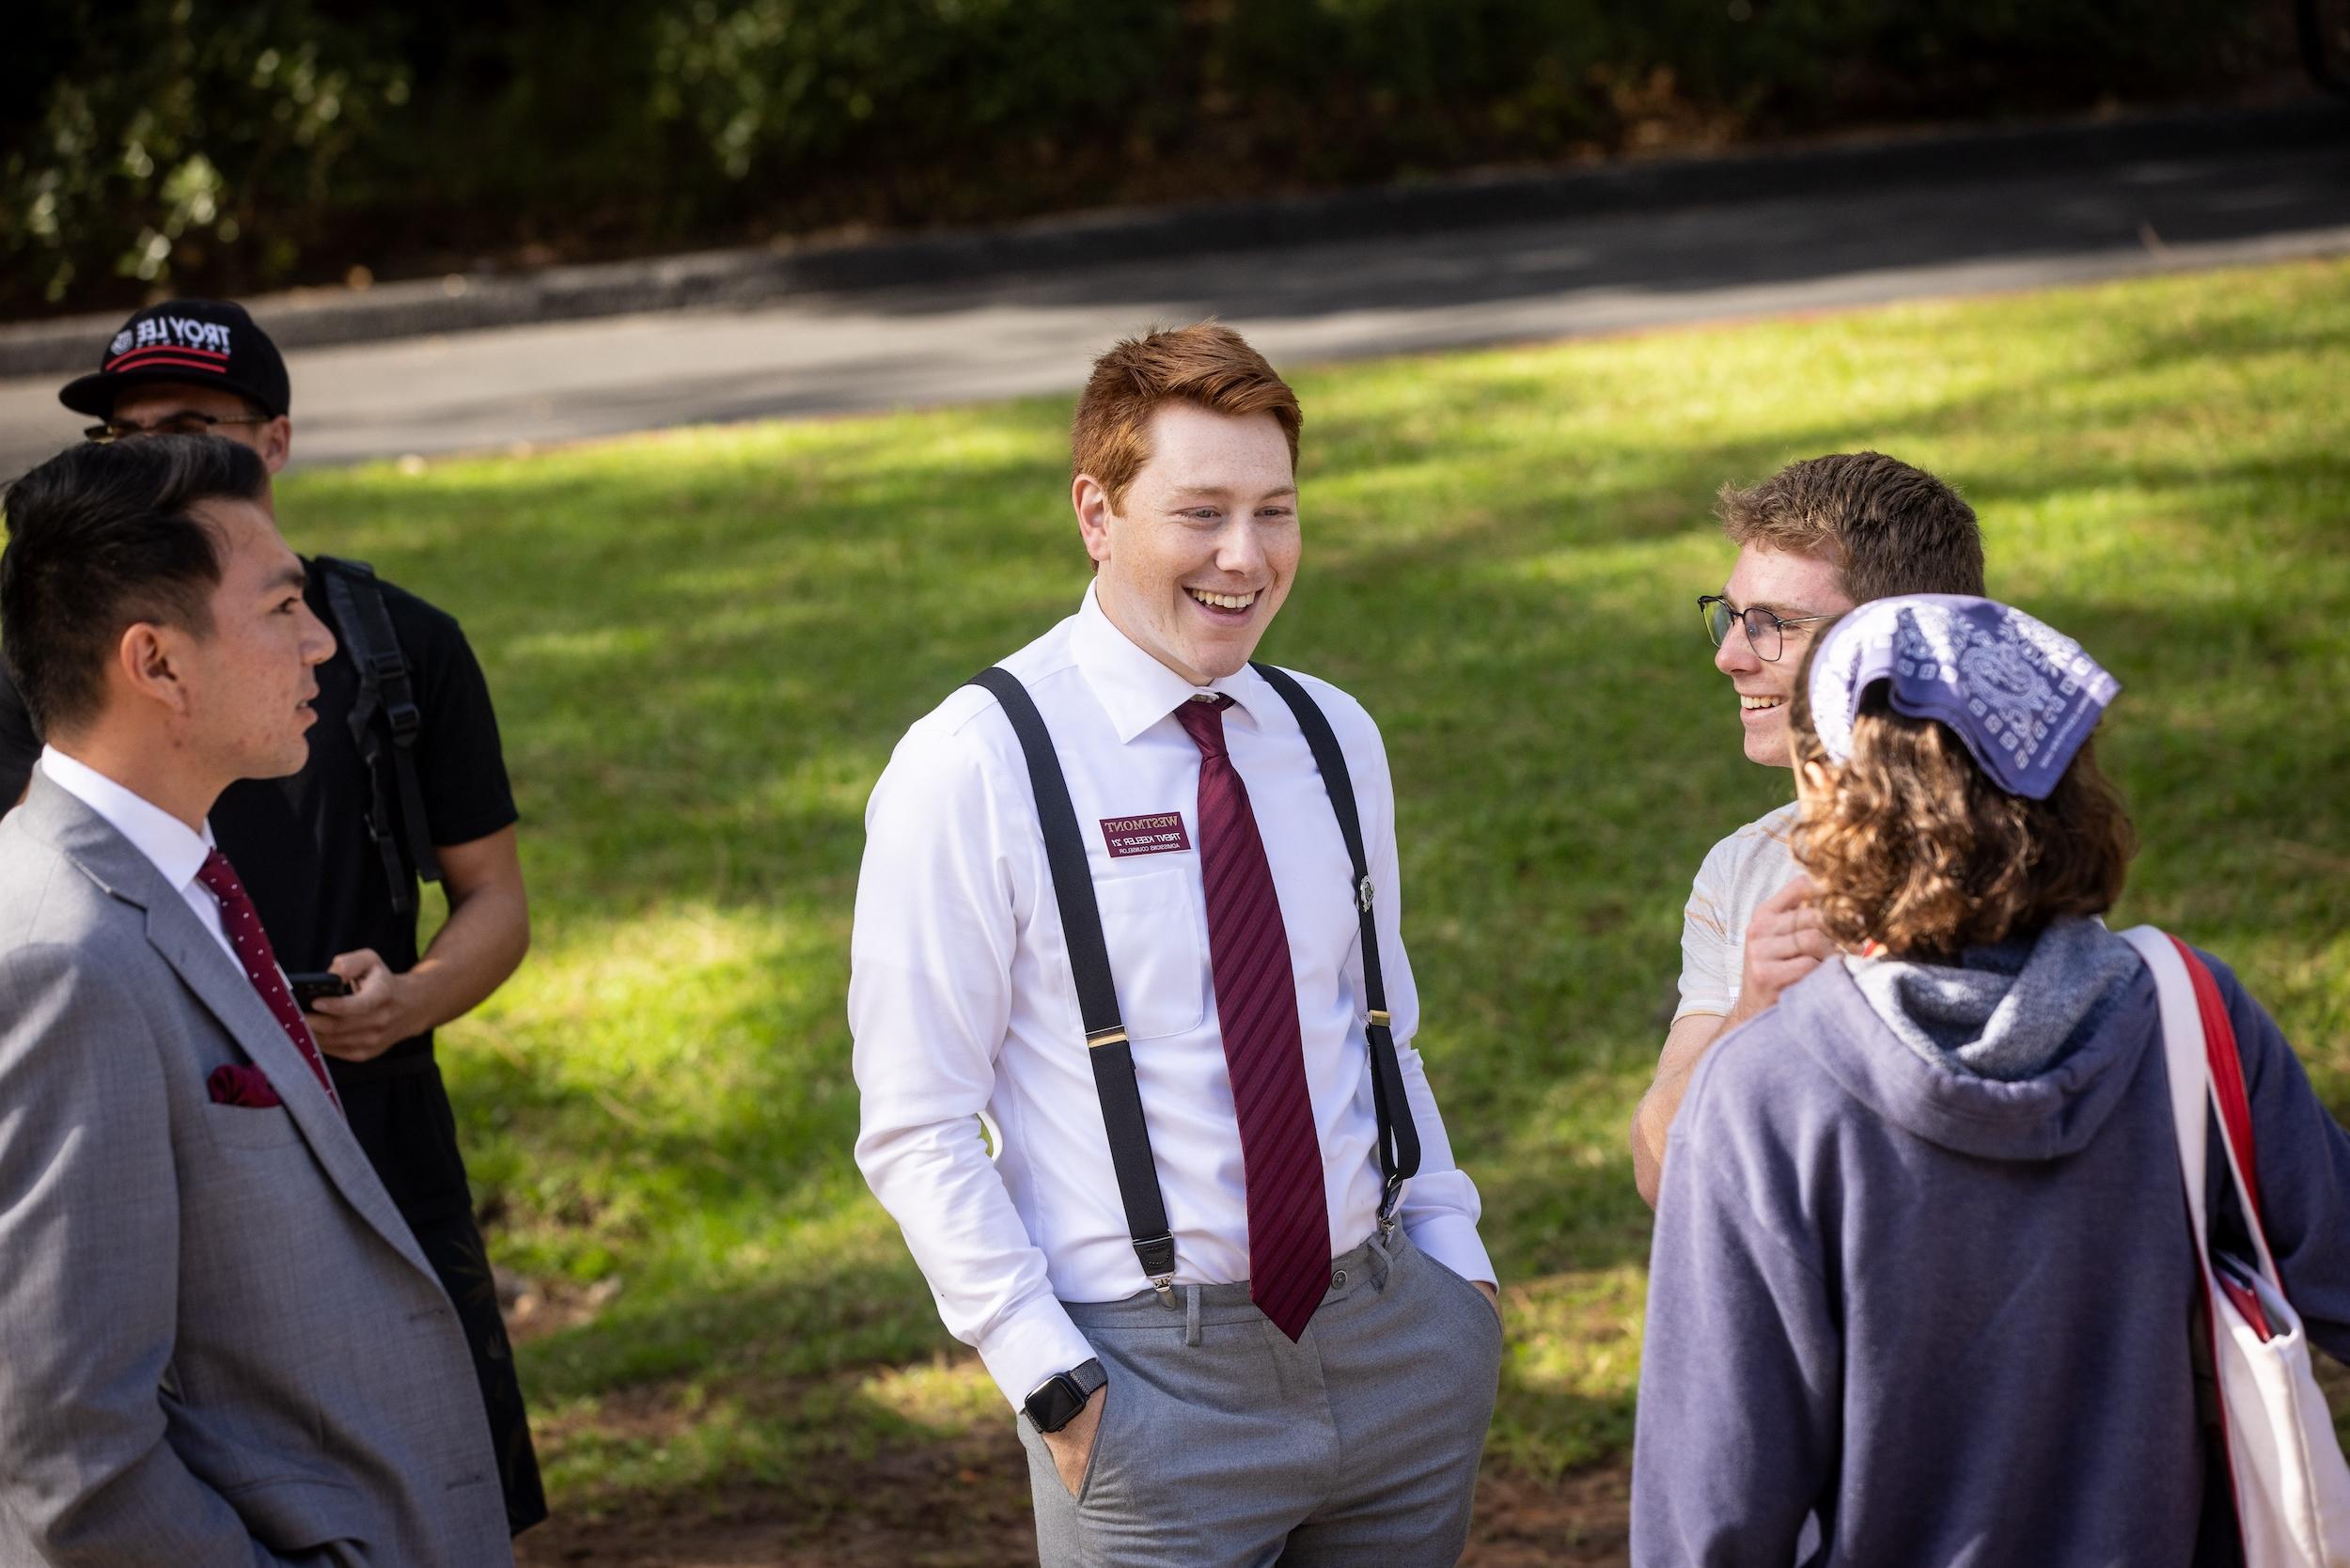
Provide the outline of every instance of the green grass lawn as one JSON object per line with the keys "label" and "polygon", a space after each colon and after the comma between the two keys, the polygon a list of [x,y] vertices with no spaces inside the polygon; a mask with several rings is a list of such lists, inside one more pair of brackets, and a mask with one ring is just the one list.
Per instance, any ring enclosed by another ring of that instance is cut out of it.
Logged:
{"label": "green grass lawn", "polygon": [[[2119,918],[2167,923],[2228,958],[2280,1018],[2336,1107],[2350,1107],[2350,265],[2328,262],[1529,350],[1390,360],[1304,374],[1306,564],[1264,652],[1356,693],[1384,725],[1399,791],[1407,938],[1426,1007],[1421,1043],[1463,1161],[1479,1180],[1512,1325],[1491,1464],[1541,1478],[1622,1453],[1632,1428],[1648,1232],[1622,1137],[1670,1009],[1682,900],[1708,845],[1786,795],[1786,776],[1750,766],[1690,601],[1720,586],[1731,557],[1708,515],[1716,489],[1825,450],[1881,447],[1951,479],[1982,514],[1994,588],[2080,637],[2124,682],[2101,753],[2131,799],[2146,843]],[[1012,1440],[1001,1401],[943,1329],[894,1229],[852,1166],[855,1104],[842,997],[864,799],[900,733],[965,676],[1073,610],[1088,576],[1066,504],[1066,400],[940,413],[684,432],[541,456],[305,474],[286,484],[282,512],[298,545],[362,557],[462,616],[494,685],[524,821],[538,944],[523,974],[442,1048],[497,1258],[585,1307],[523,1352],[558,1510],[676,1508],[744,1481],[773,1483],[822,1519],[862,1507],[853,1477],[924,1445]]]}

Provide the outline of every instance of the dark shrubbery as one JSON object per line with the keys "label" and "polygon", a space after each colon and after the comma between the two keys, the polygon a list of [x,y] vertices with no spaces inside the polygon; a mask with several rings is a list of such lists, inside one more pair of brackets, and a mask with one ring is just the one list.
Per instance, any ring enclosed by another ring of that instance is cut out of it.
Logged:
{"label": "dark shrubbery", "polygon": [[2265,10],[2215,0],[415,0],[396,8],[322,0],[18,0],[0,82],[0,313],[125,304],[164,285],[231,290],[339,275],[352,262],[410,271],[503,258],[603,254],[836,227],[965,222],[1120,201],[1216,196],[1883,120],[2086,108],[2106,98],[2163,99],[2257,71],[2282,30]]}

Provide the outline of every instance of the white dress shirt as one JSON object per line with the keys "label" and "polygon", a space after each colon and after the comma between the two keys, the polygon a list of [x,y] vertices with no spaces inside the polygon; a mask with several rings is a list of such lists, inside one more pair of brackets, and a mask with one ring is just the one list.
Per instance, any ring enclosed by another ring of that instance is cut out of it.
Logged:
{"label": "white dress shirt", "polygon": [[[966,686],[910,729],[871,794],[856,906],[849,1005],[861,1104],[859,1168],[903,1231],[951,1332],[975,1347],[1015,1405],[1040,1381],[1093,1355],[1059,1302],[1120,1299],[1147,1288],[1124,1218],[1026,763],[995,697]],[[1052,733],[1086,847],[1183,1283],[1237,1282],[1249,1275],[1242,1152],[1211,980],[1209,936],[1198,851],[1198,749],[1171,714],[1196,689],[1114,628],[1089,589],[1078,613],[1002,663],[1031,693]],[[1282,698],[1246,667],[1212,687],[1234,699],[1223,715],[1230,757],[1248,788],[1291,946],[1305,1068],[1323,1154],[1332,1249],[1349,1251],[1375,1231],[1380,1184],[1352,863],[1308,743]],[[1402,1226],[1418,1246],[1468,1279],[1496,1278],[1477,1230],[1479,1195],[1454,1160],[1417,1050],[1418,997],[1401,938],[1392,786],[1379,732],[1360,705],[1327,683],[1301,676],[1340,738],[1358,796],[1394,1039],[1423,1158],[1400,1207]],[[1104,820],[1174,815],[1183,823],[1183,849],[1112,856]],[[983,1111],[1002,1138],[993,1162],[976,1119]]]}
{"label": "white dress shirt", "polygon": [[176,891],[243,974],[244,968],[225,931],[219,901],[196,878],[215,845],[208,822],[200,833],[191,830],[184,823],[118,783],[50,745],[42,750],[39,765],[50,780],[86,805],[140,851]]}

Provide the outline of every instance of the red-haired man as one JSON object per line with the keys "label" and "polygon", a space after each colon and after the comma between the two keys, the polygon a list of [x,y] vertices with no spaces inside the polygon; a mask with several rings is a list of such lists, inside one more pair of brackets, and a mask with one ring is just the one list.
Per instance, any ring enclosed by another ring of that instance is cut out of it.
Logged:
{"label": "red-haired man", "polygon": [[856,914],[850,1006],[863,1112],[858,1163],[904,1231],[951,1331],[975,1346],[1021,1419],[1044,1563],[1453,1562],[1461,1551],[1502,1346],[1493,1271],[1477,1231],[1478,1193],[1453,1160],[1412,1038],[1418,1008],[1400,934],[1392,791],[1379,731],[1357,703],[1327,683],[1249,661],[1293,584],[1301,555],[1295,395],[1236,333],[1207,323],[1122,342],[1098,360],[1073,425],[1073,505],[1095,574],[1076,613],[950,698],[908,732],[872,794]]}

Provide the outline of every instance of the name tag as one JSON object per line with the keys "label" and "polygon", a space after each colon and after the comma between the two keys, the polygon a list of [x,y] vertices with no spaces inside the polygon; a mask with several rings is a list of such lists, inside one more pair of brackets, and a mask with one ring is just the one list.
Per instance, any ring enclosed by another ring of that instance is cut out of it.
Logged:
{"label": "name tag", "polygon": [[1115,858],[1166,853],[1184,852],[1190,849],[1182,816],[1177,811],[1099,820],[1109,855]]}

